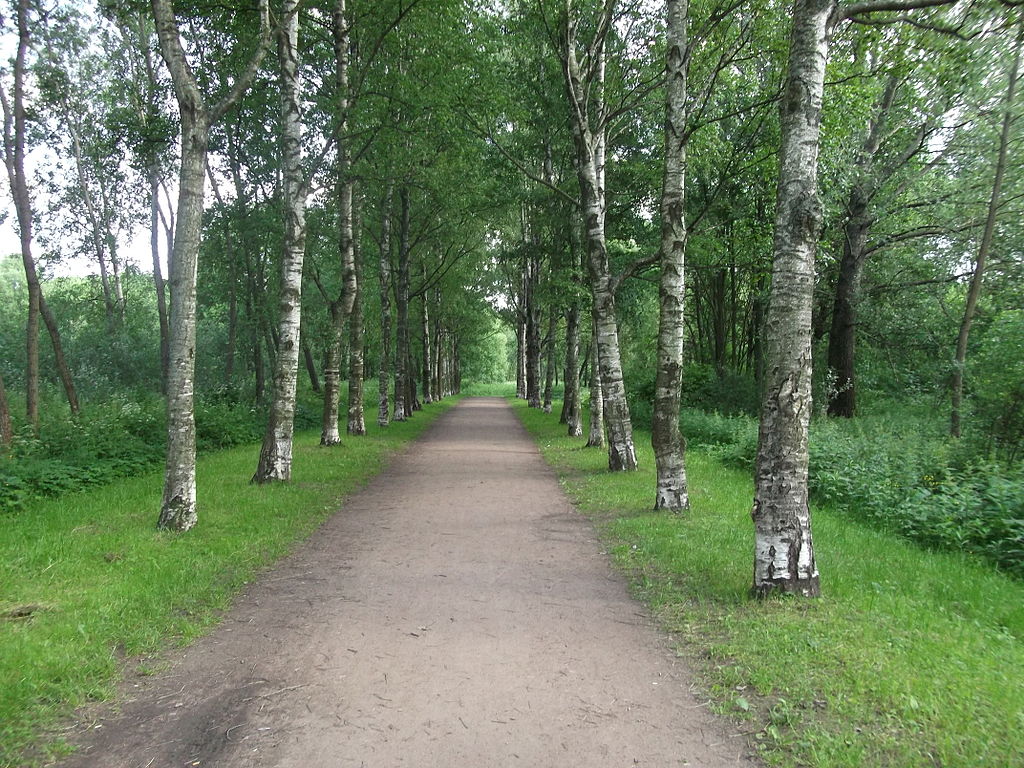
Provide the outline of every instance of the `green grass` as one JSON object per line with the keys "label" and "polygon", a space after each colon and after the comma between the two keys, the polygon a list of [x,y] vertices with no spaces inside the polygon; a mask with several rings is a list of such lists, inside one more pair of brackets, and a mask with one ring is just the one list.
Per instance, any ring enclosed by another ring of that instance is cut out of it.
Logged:
{"label": "green grass", "polygon": [[514,405],[579,508],[595,519],[620,565],[631,575],[636,591],[679,641],[680,653],[691,661],[714,708],[737,719],[770,765],[862,768],[880,766],[1020,766],[1024,748],[1024,585],[960,553],[931,552],[825,509],[814,509],[814,537],[824,596],[816,600],[786,599],[755,601],[750,598],[754,533],[749,516],[753,491],[749,474],[726,468],[708,454],[691,450],[686,459],[693,512],[684,516],[651,511],[656,478],[648,433],[636,432],[639,473],[609,475],[605,451],[581,448],[582,440],[567,438],[554,416],[527,409],[520,400]]}
{"label": "green grass", "polygon": [[[183,535],[155,531],[163,476],[158,472],[32,505],[0,526],[0,766],[32,766],[66,750],[54,728],[80,704],[111,698],[124,671],[146,675],[159,665],[159,652],[189,642],[213,626],[247,580],[285,554],[339,507],[340,500],[380,470],[388,456],[427,427],[454,400],[428,406],[413,419],[381,430],[371,423],[366,438],[346,438],[339,448],[322,448],[316,432],[296,435],[292,481],[286,485],[250,486],[258,455],[258,445],[235,448],[201,457],[198,466],[199,526]],[[30,617],[10,618],[10,611],[34,607]]]}

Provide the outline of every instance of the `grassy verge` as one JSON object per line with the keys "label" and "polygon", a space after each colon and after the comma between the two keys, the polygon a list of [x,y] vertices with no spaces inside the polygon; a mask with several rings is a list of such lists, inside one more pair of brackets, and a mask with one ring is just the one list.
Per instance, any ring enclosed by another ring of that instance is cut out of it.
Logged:
{"label": "grassy verge", "polygon": [[865,766],[1018,766],[1024,745],[1024,585],[957,553],[931,552],[823,509],[815,509],[815,542],[824,596],[818,600],[753,601],[748,597],[753,547],[749,513],[753,490],[748,474],[727,468],[707,454],[691,450],[687,461],[693,511],[685,516],[653,512],[654,464],[647,433],[637,432],[639,473],[609,475],[604,451],[581,449],[581,440],[566,438],[556,418],[515,403],[518,412],[579,508],[596,519],[619,564],[631,574],[637,592],[679,640],[680,652],[691,660],[714,707],[740,720],[769,765],[861,768]]}
{"label": "grassy verge", "polygon": [[338,508],[340,500],[380,470],[389,455],[418,434],[452,402],[430,405],[413,419],[381,430],[371,423],[365,438],[348,438],[337,448],[320,448],[318,432],[297,434],[292,483],[276,486],[249,486],[258,455],[258,445],[234,448],[202,457],[198,464],[199,525],[187,534],[177,535],[155,531],[163,475],[158,472],[36,504],[0,525],[0,766],[24,766],[43,761],[67,749],[51,730],[79,704],[111,697],[125,667],[145,675],[155,663],[146,658],[169,647],[184,645],[208,629],[248,579],[286,553]]}

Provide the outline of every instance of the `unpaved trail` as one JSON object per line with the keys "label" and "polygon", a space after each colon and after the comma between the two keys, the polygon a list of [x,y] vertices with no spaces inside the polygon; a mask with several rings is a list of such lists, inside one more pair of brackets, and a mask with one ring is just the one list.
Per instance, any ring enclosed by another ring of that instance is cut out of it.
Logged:
{"label": "unpaved trail", "polygon": [[91,726],[79,740],[80,750],[62,765],[145,768],[211,766],[485,768],[626,768],[630,766],[750,766],[743,737],[708,713],[688,689],[688,673],[609,564],[588,522],[574,511],[511,409],[498,398],[467,399],[446,414],[289,558],[250,586],[217,630],[180,653],[169,672],[141,682],[119,713]]}

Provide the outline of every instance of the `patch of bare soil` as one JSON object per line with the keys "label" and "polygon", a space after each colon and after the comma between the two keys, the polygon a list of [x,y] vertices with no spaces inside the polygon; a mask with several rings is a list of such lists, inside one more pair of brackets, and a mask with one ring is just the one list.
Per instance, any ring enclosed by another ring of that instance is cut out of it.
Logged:
{"label": "patch of bare soil", "polygon": [[753,766],[744,738],[727,723],[712,717],[690,691],[690,674],[611,568],[589,523],[573,509],[509,407],[499,398],[463,400],[317,531],[301,549],[248,588],[219,628],[181,653],[167,672],[144,680],[116,714],[82,727],[78,752],[61,765],[119,767],[209,766],[486,768],[496,766],[591,768],[638,766]]}

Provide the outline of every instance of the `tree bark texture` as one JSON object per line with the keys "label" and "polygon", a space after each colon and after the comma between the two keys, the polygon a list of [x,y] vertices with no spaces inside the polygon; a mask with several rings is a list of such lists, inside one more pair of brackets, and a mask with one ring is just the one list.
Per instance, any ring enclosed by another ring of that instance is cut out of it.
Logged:
{"label": "tree bark texture", "polygon": [[596,320],[591,316],[591,360],[590,383],[589,412],[589,432],[586,447],[604,448],[606,438],[604,424],[604,401],[600,371],[599,352],[597,343]]}
{"label": "tree bark texture", "polygon": [[839,266],[827,352],[827,365],[834,378],[827,408],[829,416],[852,418],[856,411],[855,353],[856,341],[857,309],[868,235],[873,222],[869,209],[870,200],[879,187],[874,178],[873,161],[881,146],[888,115],[900,80],[893,74],[889,79],[856,162],[857,174],[847,199],[842,253]]}
{"label": "tree bark texture", "polygon": [[342,340],[345,324],[343,311],[338,300],[329,302],[328,310],[330,314],[331,324],[329,340],[325,353],[324,384],[321,439],[319,443],[325,447],[341,444],[339,429],[340,390],[342,358]]}
{"label": "tree bark texture", "polygon": [[362,302],[362,257],[359,233],[359,213],[353,203],[353,231],[355,235],[352,242],[355,287],[352,306],[349,319],[350,344],[347,434],[358,436],[366,435],[364,397],[364,326]]}
{"label": "tree bark texture", "polygon": [[279,34],[280,89],[282,126],[281,139],[283,197],[285,222],[280,284],[277,355],[275,360],[274,389],[269,418],[257,469],[252,479],[255,483],[287,481],[291,475],[296,390],[300,336],[302,275],[306,236],[305,204],[306,190],[302,165],[302,138],[298,41],[298,14],[293,12],[298,0],[284,0],[283,13],[291,15]]}
{"label": "tree bark texture", "polygon": [[527,353],[526,349],[527,327],[525,317],[525,309],[521,309],[517,321],[516,329],[517,333],[516,362],[516,372],[517,386],[516,397],[519,399],[526,399],[527,395]]}
{"label": "tree bark texture", "polygon": [[667,0],[667,74],[666,85],[663,187],[660,206],[661,225],[659,300],[659,326],[657,346],[657,363],[652,424],[652,441],[657,471],[655,509],[666,509],[677,512],[689,509],[683,440],[679,426],[683,347],[685,329],[683,316],[685,251],[687,234],[684,216],[684,188],[686,161],[687,38],[688,10],[687,0]]}
{"label": "tree bark texture", "polygon": [[829,18],[835,4],[829,0],[795,0],[787,76],[781,104],[781,139],[770,303],[765,324],[765,391],[761,412],[752,516],[755,528],[754,594],[761,596],[781,592],[814,596],[819,594],[819,577],[813,550],[807,485],[808,469],[808,428],[811,411],[811,328],[815,251],[823,212],[816,188],[821,105],[828,46]]}
{"label": "tree bark texture", "polygon": [[321,393],[321,387],[314,359],[310,348],[308,344],[302,343],[302,349],[304,362],[310,382],[311,388],[314,393]]}
{"label": "tree bark texture", "polygon": [[557,332],[558,315],[552,310],[549,319],[548,330],[545,347],[546,353],[545,381],[543,403],[543,411],[551,414],[553,402],[553,392],[555,368],[555,336]]}
{"label": "tree bark texture", "polygon": [[420,301],[421,309],[420,323],[422,340],[422,380],[423,402],[429,404],[435,399],[439,399],[433,386],[432,364],[428,296],[426,289],[426,267],[424,263],[421,270],[421,276],[424,286]]}
{"label": "tree bark texture", "polygon": [[539,288],[540,266],[539,259],[535,252],[539,245],[524,237],[524,243],[530,252],[525,260],[524,286],[525,291],[526,333],[526,396],[529,408],[541,408],[541,322],[538,292]]}
{"label": "tree bark texture", "polygon": [[1004,101],[1004,112],[987,215],[967,295],[963,318],[958,334],[953,364],[951,406],[951,435],[959,439],[962,431],[961,416],[964,370],[970,330],[981,291],[985,267],[994,236],[999,211],[1002,188],[1007,162],[1010,133],[1014,118],[1013,109],[1018,78],[1022,44],[1024,44],[1024,14],[1022,14],[1019,23],[1014,54],[1008,77]]}
{"label": "tree bark texture", "polygon": [[408,186],[403,186],[400,191],[401,214],[399,235],[398,272],[395,287],[396,319],[395,382],[394,420],[403,421],[412,413],[412,404],[410,398],[409,378],[411,374],[409,367],[410,354],[409,343],[410,235],[410,213],[411,209],[410,192]]}
{"label": "tree bark texture", "polygon": [[204,181],[209,129],[205,112],[194,101],[180,102],[182,143],[178,201],[173,253],[170,269],[169,365],[167,383],[168,442],[163,497],[158,527],[185,532],[197,523],[195,465],[194,374],[196,335],[196,280],[202,221]]}
{"label": "tree bark texture", "polygon": [[170,0],[151,0],[160,50],[170,73],[180,114],[181,154],[178,203],[171,266],[171,298],[168,385],[168,446],[163,497],[158,527],[182,531],[190,529],[196,522],[194,380],[196,315],[196,280],[201,231],[206,161],[211,122],[231,109],[247,88],[265,52],[269,38],[268,8],[261,2],[263,37],[245,72],[235,80],[228,95],[212,109],[207,108],[182,46],[179,31]]}
{"label": "tree bark texture", "polygon": [[362,314],[361,287],[357,287],[349,325],[350,333],[349,381],[348,400],[348,413],[347,434],[360,436],[366,434],[363,389],[364,367],[364,330]]}
{"label": "tree bark texture", "polygon": [[81,412],[72,376],[64,354],[61,338],[56,320],[43,295],[40,290],[39,299],[40,314],[50,336],[54,353],[55,365],[66,395],[72,415],[77,415]]}
{"label": "tree bark texture", "polygon": [[381,345],[379,365],[378,385],[379,389],[378,426],[383,427],[389,425],[389,386],[391,375],[391,363],[392,353],[391,346],[392,326],[391,303],[391,214],[393,187],[389,181],[382,204],[382,218],[379,260],[380,298],[381,310]]}
{"label": "tree bark texture", "polygon": [[32,216],[30,195],[25,174],[26,116],[24,101],[24,84],[27,55],[30,43],[29,0],[19,0],[16,9],[19,41],[14,62],[13,103],[8,99],[6,92],[2,92],[4,119],[4,157],[17,217],[22,259],[25,272],[28,297],[28,308],[26,324],[26,418],[37,433],[39,428],[38,394],[39,382],[39,349],[38,345],[41,290],[32,250]]}
{"label": "tree bark texture", "polygon": [[604,218],[603,157],[603,126],[595,135],[590,128],[588,88],[583,82],[576,54],[574,21],[568,23],[563,57],[564,73],[570,108],[570,127],[576,152],[574,158],[580,188],[586,248],[596,330],[596,357],[599,362],[601,392],[604,402],[604,417],[607,428],[608,465],[610,471],[628,471],[637,469],[631,422],[622,372],[614,296],[605,239]]}
{"label": "tree bark texture", "polygon": [[579,306],[574,302],[567,312],[566,317],[566,355],[564,373],[564,397],[563,404],[564,422],[567,426],[567,434],[571,437],[582,437],[581,399],[579,374],[580,314]]}

